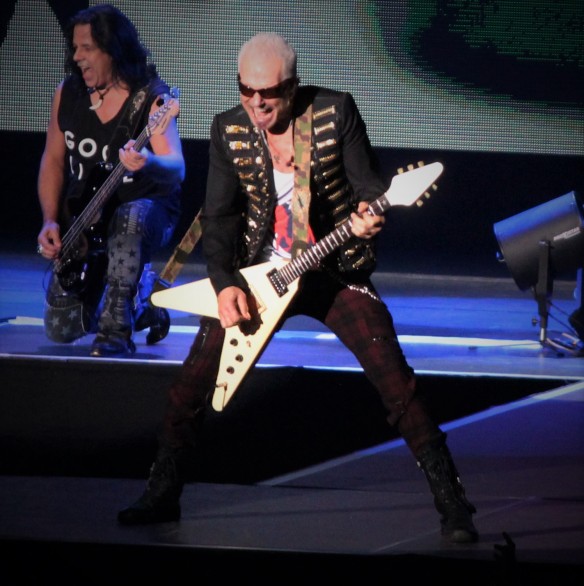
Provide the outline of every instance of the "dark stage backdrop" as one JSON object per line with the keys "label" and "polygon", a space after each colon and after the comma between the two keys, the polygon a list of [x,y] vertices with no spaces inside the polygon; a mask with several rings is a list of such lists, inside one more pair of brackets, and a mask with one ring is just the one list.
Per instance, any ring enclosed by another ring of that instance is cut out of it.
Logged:
{"label": "dark stage backdrop", "polygon": [[[298,50],[300,81],[353,92],[388,178],[399,168],[420,160],[444,162],[445,170],[436,193],[421,209],[395,210],[393,228],[381,238],[382,263],[389,268],[446,272],[499,271],[492,224],[571,190],[582,191],[584,180],[584,114],[581,81],[584,77],[584,8],[580,0],[425,0],[212,1],[113,1],[134,21],[167,83],[180,87],[182,108],[179,123],[188,163],[183,216],[176,238],[182,235],[202,201],[206,175],[208,130],[213,114],[237,103],[236,71],[237,49],[251,34],[267,30],[283,33]],[[3,0],[0,24],[0,115],[2,212],[0,223],[5,243],[18,238],[34,249],[40,219],[35,183],[52,93],[63,74],[63,25],[71,14],[93,2],[24,0]]]}

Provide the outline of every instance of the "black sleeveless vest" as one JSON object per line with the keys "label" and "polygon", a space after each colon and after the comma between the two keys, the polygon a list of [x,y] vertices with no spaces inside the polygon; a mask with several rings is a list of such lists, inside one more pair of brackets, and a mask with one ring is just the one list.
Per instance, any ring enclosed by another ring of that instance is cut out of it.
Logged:
{"label": "black sleeveless vest", "polygon": [[[151,81],[150,86],[130,95],[116,116],[106,123],[102,123],[95,112],[90,110],[91,102],[88,92],[77,90],[71,77],[64,82],[58,115],[59,127],[64,134],[67,150],[66,160],[67,178],[65,197],[77,197],[81,196],[94,167],[101,163],[119,164],[118,152],[129,139],[137,137],[148,124],[150,108],[157,96],[169,90],[167,86],[156,80]],[[179,209],[180,185],[173,186],[161,185],[139,173],[135,174],[125,173],[122,183],[115,194],[121,202],[130,201],[144,197],[151,198],[163,196],[168,200],[168,206]]]}

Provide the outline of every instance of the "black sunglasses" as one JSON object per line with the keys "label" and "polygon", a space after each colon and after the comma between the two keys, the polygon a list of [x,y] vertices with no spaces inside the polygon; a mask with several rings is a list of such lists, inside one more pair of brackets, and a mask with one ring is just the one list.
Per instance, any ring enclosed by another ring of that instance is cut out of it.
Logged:
{"label": "black sunglasses", "polygon": [[262,99],[274,99],[283,97],[288,90],[292,86],[297,82],[297,78],[295,77],[287,79],[272,87],[257,89],[242,84],[238,75],[238,80],[239,90],[241,94],[248,98],[253,97],[257,92]]}

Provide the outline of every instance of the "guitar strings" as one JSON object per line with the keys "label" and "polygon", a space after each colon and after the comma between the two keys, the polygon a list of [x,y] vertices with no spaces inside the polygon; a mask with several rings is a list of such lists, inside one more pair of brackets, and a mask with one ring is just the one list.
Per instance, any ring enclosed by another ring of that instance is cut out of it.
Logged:
{"label": "guitar strings", "polygon": [[[77,219],[63,237],[61,253],[58,259],[54,260],[54,267],[57,272],[62,266],[62,259],[68,255],[74,248],[86,227],[85,220],[97,216],[103,203],[102,202],[108,194],[109,190],[113,188],[112,183],[117,183],[120,175],[124,173],[125,169],[119,162],[117,166],[106,179],[99,190],[106,194],[101,197],[94,197],[82,211],[77,218]],[[151,135],[151,124],[148,124],[137,138],[133,148],[141,149],[144,146]],[[150,117],[152,122],[156,122],[158,118],[166,113],[170,106],[170,103],[164,105]]]}

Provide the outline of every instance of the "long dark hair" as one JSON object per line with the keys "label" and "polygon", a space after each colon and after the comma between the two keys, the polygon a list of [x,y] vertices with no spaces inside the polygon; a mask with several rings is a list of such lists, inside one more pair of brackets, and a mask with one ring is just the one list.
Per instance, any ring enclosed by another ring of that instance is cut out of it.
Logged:
{"label": "long dark hair", "polygon": [[80,87],[84,86],[81,71],[74,61],[73,33],[75,25],[84,24],[90,24],[92,37],[100,49],[112,56],[112,75],[114,81],[121,81],[127,84],[132,92],[143,86],[156,75],[155,65],[148,62],[151,53],[142,43],[134,25],[121,11],[109,4],[101,4],[80,11],[71,18],[66,28],[65,34],[67,45],[67,52],[65,64],[65,71],[78,81]]}

